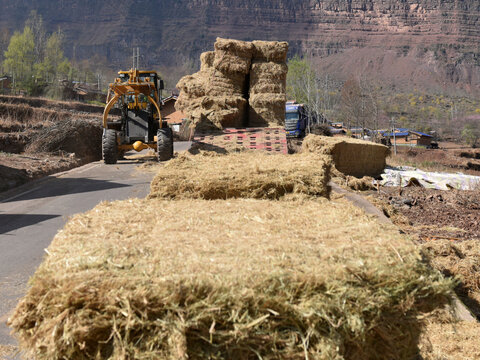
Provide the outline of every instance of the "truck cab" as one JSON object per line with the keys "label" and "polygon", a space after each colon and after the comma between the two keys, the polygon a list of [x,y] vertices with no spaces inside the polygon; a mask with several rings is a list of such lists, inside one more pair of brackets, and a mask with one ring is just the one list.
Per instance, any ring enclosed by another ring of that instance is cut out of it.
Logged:
{"label": "truck cab", "polygon": [[305,136],[305,132],[308,124],[308,118],[306,110],[304,104],[299,104],[293,101],[286,102],[286,112],[285,123],[286,137],[292,137],[299,138]]}

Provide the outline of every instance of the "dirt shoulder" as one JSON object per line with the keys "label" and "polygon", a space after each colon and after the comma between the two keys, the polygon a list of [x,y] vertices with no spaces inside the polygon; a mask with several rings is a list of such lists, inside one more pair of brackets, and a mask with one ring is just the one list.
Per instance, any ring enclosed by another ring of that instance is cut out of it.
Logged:
{"label": "dirt shoulder", "polygon": [[101,114],[103,107],[73,102],[72,103],[38,98],[28,98],[9,96],[0,96],[0,193],[33,180],[55,173],[68,170],[92,161],[98,160],[101,156]]}
{"label": "dirt shoulder", "polygon": [[394,187],[384,187],[374,195],[409,221],[399,224],[404,231],[417,236],[419,240],[443,239],[459,240],[480,239],[480,191],[465,191],[455,190],[447,191],[428,189],[417,187],[398,188]]}
{"label": "dirt shoulder", "polygon": [[45,153],[29,154],[18,154],[4,153],[0,152],[0,172],[2,175],[0,178],[0,192],[19,186],[33,180],[52,174],[68,170],[81,165],[85,162],[74,156],[74,154],[62,156]]}

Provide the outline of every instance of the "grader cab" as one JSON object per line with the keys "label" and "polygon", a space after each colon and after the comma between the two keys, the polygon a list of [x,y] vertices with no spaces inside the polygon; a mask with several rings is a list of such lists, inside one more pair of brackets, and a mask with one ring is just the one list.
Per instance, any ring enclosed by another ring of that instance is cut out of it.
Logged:
{"label": "grader cab", "polygon": [[[163,90],[163,82],[155,71],[141,71],[133,69],[129,71],[120,71],[118,77],[110,85],[103,117],[102,158],[106,164],[115,164],[118,159],[122,159],[125,153],[130,150],[141,151],[149,148],[155,150],[159,161],[166,161],[173,157],[173,132],[162,119],[161,112],[161,90]],[[120,109],[120,115],[111,120],[108,116],[113,107]]]}

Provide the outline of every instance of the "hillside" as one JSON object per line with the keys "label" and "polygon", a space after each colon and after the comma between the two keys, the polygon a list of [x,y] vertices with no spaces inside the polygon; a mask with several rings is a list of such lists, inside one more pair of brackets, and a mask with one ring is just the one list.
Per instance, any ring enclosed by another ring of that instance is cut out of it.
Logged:
{"label": "hillside", "polygon": [[400,87],[410,86],[442,92],[461,89],[470,92],[480,91],[480,2],[473,0],[404,0],[400,1],[388,0],[277,0],[164,0],[158,1],[134,0],[119,0],[113,3],[94,0],[78,1],[51,0],[15,1],[0,0],[0,29],[7,27],[10,31],[21,28],[31,9],[35,9],[43,16],[49,30],[55,30],[59,27],[65,32],[67,40],[66,54],[77,60],[94,57],[106,59],[113,68],[130,65],[131,47],[141,46],[144,65],[174,67],[180,63],[199,58],[199,53],[209,49],[217,36],[251,40],[257,38],[290,41],[292,53],[309,53],[322,69],[341,79],[352,73],[374,74],[378,79]]}

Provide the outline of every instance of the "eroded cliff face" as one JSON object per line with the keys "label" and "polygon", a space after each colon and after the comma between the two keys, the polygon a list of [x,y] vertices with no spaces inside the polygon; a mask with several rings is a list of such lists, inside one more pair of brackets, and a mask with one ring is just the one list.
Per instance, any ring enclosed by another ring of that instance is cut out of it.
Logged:
{"label": "eroded cliff face", "polygon": [[133,46],[141,46],[147,64],[173,66],[187,59],[198,59],[200,52],[210,50],[217,36],[249,40],[257,39],[290,41],[291,54],[300,53],[311,55],[322,69],[345,76],[352,72],[369,72],[386,75],[389,81],[423,81],[439,87],[458,86],[469,91],[479,89],[480,82],[480,2],[476,0],[291,0],[191,0],[119,0],[112,2],[93,0],[20,0],[15,2],[0,0],[0,28],[20,29],[32,8],[42,14],[51,31],[61,26],[67,36],[67,54],[79,58],[87,58],[97,54],[107,57],[114,67],[125,66]]}

